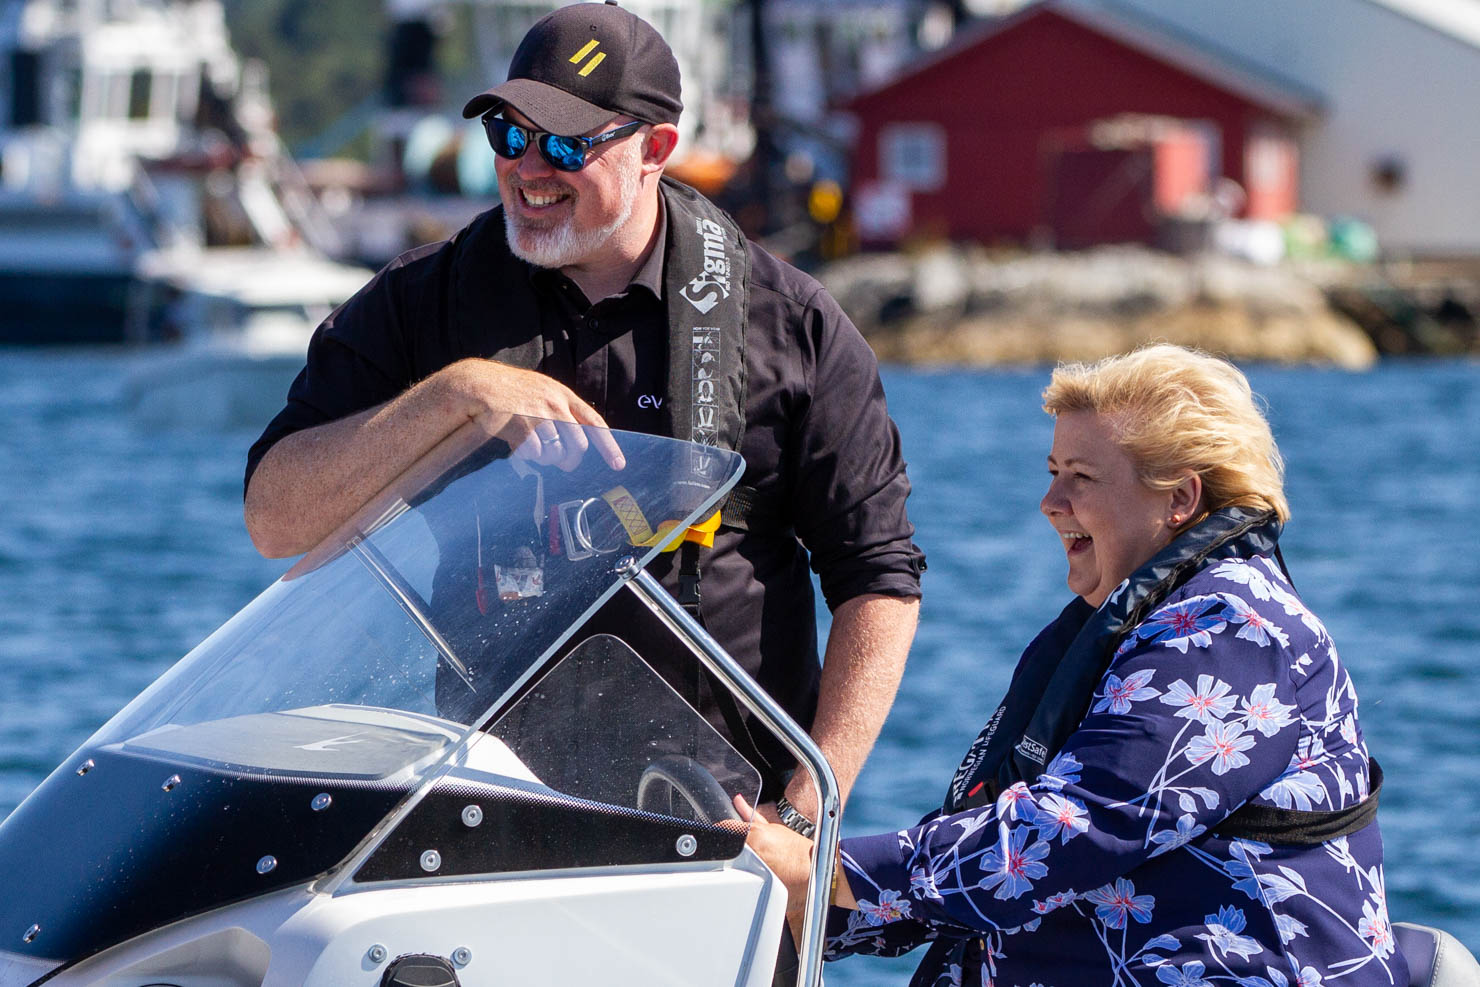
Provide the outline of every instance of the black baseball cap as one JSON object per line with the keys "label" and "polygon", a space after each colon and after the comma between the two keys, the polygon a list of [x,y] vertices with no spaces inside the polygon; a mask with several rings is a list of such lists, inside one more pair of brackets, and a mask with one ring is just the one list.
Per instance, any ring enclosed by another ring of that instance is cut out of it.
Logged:
{"label": "black baseball cap", "polygon": [[511,60],[507,81],[470,99],[462,111],[465,118],[477,117],[510,106],[528,118],[537,128],[554,134],[579,135],[595,129],[619,114],[650,123],[676,123],[682,110],[679,69],[672,50],[653,26],[610,0],[603,3],[579,3],[559,8],[539,20],[524,37]]}

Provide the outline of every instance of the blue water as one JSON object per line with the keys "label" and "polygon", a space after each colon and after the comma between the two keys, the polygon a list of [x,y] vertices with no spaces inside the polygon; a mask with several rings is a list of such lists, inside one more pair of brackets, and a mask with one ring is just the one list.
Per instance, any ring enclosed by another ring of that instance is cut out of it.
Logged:
{"label": "blue water", "polygon": [[[1252,368],[1289,464],[1288,492],[1295,516],[1283,543],[1297,586],[1329,626],[1358,684],[1367,738],[1388,772],[1382,808],[1391,910],[1396,918],[1439,924],[1480,948],[1480,717],[1480,537],[1480,363],[1390,363],[1367,375],[1305,369]],[[257,425],[201,427],[187,402],[174,428],[145,423],[125,406],[123,382],[135,359],[121,353],[45,353],[0,350],[0,402],[5,428],[0,469],[0,817],[9,812],[51,768],[147,683],[282,572],[284,566],[255,556],[240,516],[241,462]],[[845,814],[845,835],[905,825],[938,800],[959,757],[1000,695],[1021,645],[1066,601],[1061,549],[1038,510],[1051,427],[1036,401],[1047,372],[934,372],[886,370],[890,407],[902,431],[915,491],[910,510],[929,560],[922,624],[898,701]],[[853,959],[829,968],[831,987],[903,985],[914,960]]]}

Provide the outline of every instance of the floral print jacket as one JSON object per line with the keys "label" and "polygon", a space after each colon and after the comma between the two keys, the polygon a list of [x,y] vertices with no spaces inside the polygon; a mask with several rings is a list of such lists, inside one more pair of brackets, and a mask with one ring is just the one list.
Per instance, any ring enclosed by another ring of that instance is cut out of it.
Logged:
{"label": "floral print jacket", "polygon": [[1085,718],[1035,784],[1015,784],[990,805],[953,814],[932,813],[911,830],[844,840],[842,860],[858,910],[831,910],[827,958],[859,953],[894,955],[935,942],[913,983],[919,987],[970,984],[1034,987],[1141,985],[1272,987],[1407,987],[1407,967],[1394,942],[1385,901],[1381,838],[1376,824],[1316,846],[1280,846],[1218,836],[1218,823],[1247,801],[1302,810],[1344,808],[1368,795],[1368,758],[1357,715],[1357,695],[1326,630],[1269,558],[1212,562],[1174,593],[1122,642],[1096,690]]}

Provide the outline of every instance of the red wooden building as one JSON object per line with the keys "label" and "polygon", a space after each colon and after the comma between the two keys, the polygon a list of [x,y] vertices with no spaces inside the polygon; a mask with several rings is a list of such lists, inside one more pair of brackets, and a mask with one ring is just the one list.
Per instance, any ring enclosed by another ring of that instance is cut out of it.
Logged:
{"label": "red wooden building", "polygon": [[884,246],[915,235],[985,242],[1034,242],[1069,248],[1109,242],[1154,242],[1168,217],[1192,217],[1219,208],[1253,219],[1280,219],[1296,209],[1297,167],[1294,130],[1319,112],[1318,98],[1296,86],[1257,74],[1229,58],[1127,14],[1089,10],[1049,0],[961,35],[952,45],[879,88],[859,94],[846,108],[858,121],[853,178],[855,216],[864,242]]}

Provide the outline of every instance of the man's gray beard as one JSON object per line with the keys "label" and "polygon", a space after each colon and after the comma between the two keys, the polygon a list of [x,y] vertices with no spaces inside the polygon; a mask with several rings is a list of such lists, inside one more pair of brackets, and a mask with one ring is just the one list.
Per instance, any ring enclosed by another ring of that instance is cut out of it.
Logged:
{"label": "man's gray beard", "polygon": [[620,212],[609,224],[594,230],[577,230],[573,228],[573,219],[568,219],[554,228],[531,228],[519,224],[512,211],[506,208],[504,212],[507,240],[514,255],[538,267],[556,269],[579,263],[598,251],[631,217],[640,188],[638,168],[624,160],[620,169]]}

